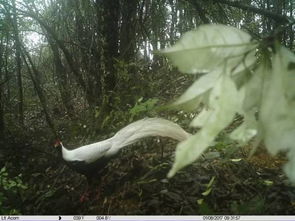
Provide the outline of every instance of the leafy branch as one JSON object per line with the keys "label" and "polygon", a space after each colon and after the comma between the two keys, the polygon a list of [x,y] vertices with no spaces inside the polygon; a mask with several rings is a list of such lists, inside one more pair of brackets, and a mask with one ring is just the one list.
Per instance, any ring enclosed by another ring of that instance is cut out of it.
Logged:
{"label": "leafy branch", "polygon": [[[280,151],[286,151],[289,161],[285,167],[285,171],[291,181],[295,182],[295,176],[293,172],[295,167],[295,115],[292,111],[295,107],[295,96],[294,81],[295,71],[294,67],[295,57],[292,52],[277,43],[273,46],[274,50],[264,51],[264,47],[260,47],[261,42],[253,41],[250,35],[236,28],[222,25],[203,25],[197,29],[186,33],[175,45],[162,51],[180,71],[192,74],[205,73],[194,82],[174,104],[176,106],[188,104],[189,110],[201,111],[192,121],[190,125],[201,129],[197,133],[177,145],[174,164],[167,177],[172,177],[177,171],[198,159],[201,155],[213,142],[219,133],[229,125],[237,114],[244,116],[244,122],[230,134],[230,138],[244,144],[255,138],[257,144],[263,141],[271,154],[276,154]],[[260,48],[262,56],[258,60],[255,54]],[[244,79],[241,83],[238,79]]]}

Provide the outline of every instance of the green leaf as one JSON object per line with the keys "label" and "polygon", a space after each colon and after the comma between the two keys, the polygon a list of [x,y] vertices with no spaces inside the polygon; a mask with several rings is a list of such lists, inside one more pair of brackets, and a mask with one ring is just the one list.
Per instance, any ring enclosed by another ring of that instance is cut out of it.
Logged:
{"label": "green leaf", "polygon": [[182,110],[191,111],[195,111],[200,105],[208,96],[207,92],[206,92],[201,96],[195,97],[195,98],[188,101],[184,103],[180,104],[178,104],[177,107],[174,103],[170,105],[169,104],[169,108],[173,109]]}
{"label": "green leaf", "polygon": [[212,189],[212,187],[208,188],[205,192],[202,193],[203,196],[207,196],[211,193]]}
{"label": "green leaf", "polygon": [[[190,137],[186,140],[178,144],[176,149],[175,160],[172,169],[168,172],[168,177],[174,176],[177,171],[198,159],[200,156],[213,141],[220,131],[226,127],[233,119],[239,102],[236,95],[237,91],[236,87],[234,83],[228,74],[225,74],[219,78],[209,97],[209,107],[212,111],[210,113],[210,117],[206,118],[202,128],[198,133]],[[225,65],[223,73],[228,73]]]}
{"label": "green leaf", "polygon": [[193,99],[202,94],[210,89],[215,85],[218,78],[221,74],[221,69],[218,69],[202,76],[190,86],[187,90],[174,104],[177,105],[187,102]]}
{"label": "green leaf", "polygon": [[246,112],[251,110],[258,111],[259,107],[261,103],[262,95],[262,88],[264,84],[265,76],[268,74],[269,70],[264,66],[266,65],[260,65],[257,70],[252,76],[245,86],[244,85],[245,91],[245,97],[244,101],[243,108]]}
{"label": "green leaf", "polygon": [[269,180],[264,180],[263,183],[267,186],[272,186],[273,185],[273,181]]}
{"label": "green leaf", "polygon": [[135,106],[130,109],[130,113],[132,118],[137,115],[143,113],[141,112],[146,112],[151,110],[155,107],[159,100],[157,98],[153,98],[146,100],[148,101],[142,102],[143,98],[141,97],[135,105]]}
{"label": "green leaf", "polygon": [[264,134],[264,141],[268,150],[272,154],[276,154],[280,151],[288,150],[291,148],[295,148],[295,114],[293,110],[295,109],[294,100],[290,99],[294,95],[290,94],[293,88],[287,88],[289,81],[294,81],[295,71],[288,71],[288,65],[292,58],[287,50],[283,47],[278,49],[273,59],[272,66],[272,71],[269,71],[265,78],[263,92],[261,107],[260,118]]}
{"label": "green leaf", "polygon": [[213,187],[212,186],[215,180],[215,176],[213,176],[210,180],[208,184],[207,183],[207,188]]}
{"label": "green leaf", "polygon": [[204,201],[204,199],[198,199],[197,202],[198,205],[201,205]]}
{"label": "green leaf", "polygon": [[4,167],[6,166],[2,167],[0,171],[0,175],[3,176],[4,175],[6,171],[6,167]]}
{"label": "green leaf", "polygon": [[230,134],[230,137],[231,139],[239,141],[241,144],[245,144],[256,135],[257,135],[258,131],[258,124],[255,118],[255,112],[251,112],[253,113],[246,113],[244,116],[244,122]]}
{"label": "green leaf", "polygon": [[211,116],[213,112],[213,110],[212,109],[208,110],[205,108],[203,108],[203,109],[192,121],[190,125],[190,126],[197,127],[203,127],[207,122]]}
{"label": "green leaf", "polygon": [[231,159],[232,162],[239,162],[243,159],[239,158],[237,159]]}
{"label": "green leaf", "polygon": [[268,79],[267,83],[263,89],[263,97],[261,107],[261,124],[263,125],[264,141],[268,150],[272,154],[276,154],[280,151],[288,151],[287,155],[289,162],[285,165],[284,170],[291,181],[295,183],[295,176],[294,172],[295,166],[295,112],[293,111],[295,107],[295,91],[294,86],[295,74],[295,70],[289,68],[290,64],[294,63],[295,57],[290,51],[283,47],[277,47],[277,51],[272,60],[272,71],[267,75]]}
{"label": "green leaf", "polygon": [[[163,50],[162,53],[166,55],[171,60],[174,65],[178,67],[181,72],[188,73],[202,73],[211,71],[223,64],[225,59],[241,56],[246,52],[250,51],[256,47],[256,43],[250,41],[252,36],[236,28],[218,24],[210,25],[201,25],[198,29],[185,33],[178,43],[171,47]],[[235,66],[241,61],[235,61],[231,66]]]}
{"label": "green leaf", "polygon": [[[231,62],[233,65],[234,67],[233,71],[232,71],[234,75],[238,74],[246,70],[246,69],[250,69],[256,62],[257,59],[255,55],[256,51],[254,50],[253,50],[248,53],[247,53],[235,58],[233,58],[230,60],[228,61]],[[235,65],[236,63],[236,66],[234,66]]]}

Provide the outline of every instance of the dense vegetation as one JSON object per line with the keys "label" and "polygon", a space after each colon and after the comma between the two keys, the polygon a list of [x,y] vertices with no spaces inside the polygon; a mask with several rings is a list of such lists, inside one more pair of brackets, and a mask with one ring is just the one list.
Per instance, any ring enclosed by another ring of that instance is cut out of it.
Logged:
{"label": "dense vegetation", "polygon": [[[294,4],[292,0],[249,0],[239,1],[217,0],[74,0],[31,0],[15,1],[0,0],[0,169],[0,213],[5,214],[67,214],[79,213],[130,214],[206,214],[210,213],[261,214],[292,214],[295,210],[294,206],[295,190],[287,180],[280,167],[285,160],[284,155],[272,159],[262,151],[252,158],[246,159],[251,144],[239,150],[234,142],[225,137],[226,132],[231,131],[243,120],[239,117],[219,135],[215,144],[204,157],[169,180],[165,179],[168,171],[172,164],[175,144],[166,139],[156,140],[147,139],[125,151],[109,165],[108,170],[100,184],[100,195],[85,202],[80,202],[79,197],[86,185],[85,178],[66,167],[51,145],[58,136],[69,146],[75,147],[107,138],[120,128],[135,120],[148,116],[161,116],[187,126],[196,113],[162,108],[178,97],[195,80],[195,76],[182,74],[157,52],[174,44],[182,34],[203,24],[219,23],[235,27],[249,33],[253,39],[269,50],[274,50],[277,41],[294,53]],[[257,52],[258,62],[263,56]]]}

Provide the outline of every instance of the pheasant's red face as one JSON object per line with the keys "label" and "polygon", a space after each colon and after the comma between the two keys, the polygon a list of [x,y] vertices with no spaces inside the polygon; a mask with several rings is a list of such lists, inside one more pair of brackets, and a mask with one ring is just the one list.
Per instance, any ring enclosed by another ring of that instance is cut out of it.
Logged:
{"label": "pheasant's red face", "polygon": [[56,141],[55,139],[54,146],[56,148],[61,146],[61,141],[57,139]]}

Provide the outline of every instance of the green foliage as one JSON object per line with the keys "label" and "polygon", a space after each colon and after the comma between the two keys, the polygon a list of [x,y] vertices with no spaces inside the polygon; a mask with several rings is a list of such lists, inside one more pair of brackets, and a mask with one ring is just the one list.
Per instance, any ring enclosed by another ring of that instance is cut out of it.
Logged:
{"label": "green foliage", "polygon": [[214,212],[209,206],[206,202],[204,198],[208,197],[211,194],[213,186],[214,186],[215,178],[215,176],[213,176],[210,180],[208,184],[206,184],[206,189],[203,193],[202,191],[203,198],[199,199],[198,200],[197,202],[199,206],[199,210],[198,212],[203,215],[212,214],[214,214]]}
{"label": "green foliage", "polygon": [[18,198],[18,194],[23,190],[25,190],[28,188],[26,184],[23,183],[21,174],[13,178],[10,178],[5,166],[0,171],[0,214],[20,214],[20,211],[14,208],[11,208],[8,204],[9,198]]}
{"label": "green foliage", "polygon": [[202,201],[203,202],[199,201],[199,208],[198,213],[201,215],[211,215],[215,214],[214,210],[210,208],[210,207],[207,203]]}
{"label": "green foliage", "polygon": [[181,72],[194,74],[208,72],[218,69],[217,73],[221,71],[220,67],[224,66],[225,59],[232,66],[243,60],[245,53],[250,51],[255,48],[256,44],[255,42],[250,42],[251,36],[244,32],[232,27],[220,25],[202,25],[198,29],[185,33],[181,40],[172,47],[162,51],[179,69]]}
{"label": "green foliage", "polygon": [[154,109],[159,100],[156,98],[151,98],[145,101],[144,102],[142,96],[130,110],[131,117],[131,121],[132,120],[137,116],[148,112]]}
{"label": "green foliage", "polygon": [[[263,140],[269,152],[275,154],[281,151],[288,151],[289,162],[284,169],[291,180],[295,183],[295,174],[291,172],[295,170],[295,118],[294,111],[295,99],[294,81],[295,71],[294,67],[295,59],[294,54],[285,48],[277,44],[274,50],[262,47],[258,48],[258,42],[252,41],[250,35],[236,28],[222,25],[203,25],[197,29],[186,33],[175,46],[161,51],[183,72],[194,74],[204,74],[174,103],[177,105],[190,104],[190,109],[202,110],[192,121],[190,126],[201,128],[195,135],[177,145],[174,165],[167,176],[172,177],[178,170],[198,159],[201,155],[214,141],[220,132],[232,122],[236,114],[243,116],[244,122],[230,134],[230,138],[243,144],[248,142],[255,137],[258,143]],[[255,53],[260,49],[263,56],[258,63]]]}
{"label": "green foliage", "polygon": [[211,193],[213,184],[214,184],[215,178],[215,176],[213,176],[210,181],[206,186],[207,187],[206,191],[202,193],[203,196],[207,196]]}
{"label": "green foliage", "polygon": [[258,196],[257,196],[247,202],[239,203],[235,201],[231,204],[231,212],[234,214],[238,214],[251,215],[255,214],[256,215],[265,214],[266,205],[265,204],[265,200],[262,198]]}

